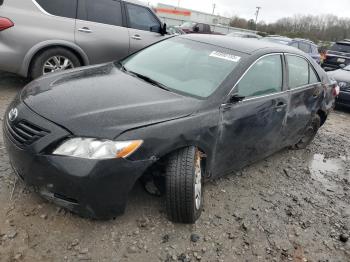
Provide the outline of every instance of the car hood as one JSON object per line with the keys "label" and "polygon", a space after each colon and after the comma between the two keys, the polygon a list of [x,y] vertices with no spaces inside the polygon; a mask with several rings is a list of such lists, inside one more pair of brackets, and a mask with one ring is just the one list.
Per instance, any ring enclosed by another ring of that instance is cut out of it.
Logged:
{"label": "car hood", "polygon": [[338,82],[342,81],[346,82],[350,82],[350,71],[345,70],[341,69],[337,69],[339,70],[331,71],[327,72],[328,75],[333,78]]}
{"label": "car hood", "polygon": [[113,139],[128,130],[189,116],[198,108],[200,100],[167,91],[123,72],[110,63],[51,75],[36,80],[29,84],[21,93],[21,100],[36,113],[49,120],[67,129],[75,135],[80,136]]}

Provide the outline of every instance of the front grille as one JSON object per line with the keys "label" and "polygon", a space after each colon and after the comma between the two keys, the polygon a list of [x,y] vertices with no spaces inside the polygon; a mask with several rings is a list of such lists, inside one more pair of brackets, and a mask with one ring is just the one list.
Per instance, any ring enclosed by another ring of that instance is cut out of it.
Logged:
{"label": "front grille", "polygon": [[20,146],[28,146],[43,137],[49,133],[49,131],[43,129],[27,121],[23,120],[18,122],[14,124],[10,123],[7,118],[6,123],[6,130],[11,140],[16,144]]}

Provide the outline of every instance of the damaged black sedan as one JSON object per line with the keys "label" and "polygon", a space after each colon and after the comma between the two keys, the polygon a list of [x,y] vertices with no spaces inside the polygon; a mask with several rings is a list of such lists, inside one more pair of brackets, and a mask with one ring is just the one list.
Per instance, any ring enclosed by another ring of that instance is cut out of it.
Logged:
{"label": "damaged black sedan", "polygon": [[82,216],[100,219],[108,219],[124,212],[128,194],[138,179],[154,180],[160,192],[165,194],[168,218],[175,222],[192,223],[199,218],[203,205],[203,181],[230,173],[286,147],[304,148],[311,142],[319,128],[325,121],[334,103],[336,89],[322,69],[309,57],[297,49],[249,39],[238,39],[222,36],[187,35],[167,39],[138,52],[121,61],[67,71],[46,76],[32,82],[22,90],[9,107],[5,115],[4,139],[14,171],[27,183],[35,187],[42,196]]}

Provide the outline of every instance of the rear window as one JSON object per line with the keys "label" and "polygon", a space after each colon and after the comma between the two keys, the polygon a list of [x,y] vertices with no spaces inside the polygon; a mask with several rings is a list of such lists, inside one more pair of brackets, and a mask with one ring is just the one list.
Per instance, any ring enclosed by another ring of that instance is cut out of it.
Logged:
{"label": "rear window", "polygon": [[77,0],[61,0],[57,1],[50,0],[52,1],[44,0],[35,0],[43,10],[50,14],[69,18],[76,18],[77,2]]}
{"label": "rear window", "polygon": [[337,43],[333,45],[330,50],[333,51],[341,52],[350,53],[350,43],[349,45],[345,44],[344,44]]}
{"label": "rear window", "polygon": [[117,26],[122,26],[122,16],[121,5],[120,1],[110,0],[85,0],[85,9],[81,14],[79,11],[79,19],[88,21]]}

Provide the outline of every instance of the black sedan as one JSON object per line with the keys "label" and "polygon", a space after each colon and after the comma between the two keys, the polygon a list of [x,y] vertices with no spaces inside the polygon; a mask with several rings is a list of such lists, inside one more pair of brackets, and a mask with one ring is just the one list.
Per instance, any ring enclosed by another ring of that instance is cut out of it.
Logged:
{"label": "black sedan", "polygon": [[350,108],[350,65],[349,65],[345,67],[337,70],[328,72],[328,75],[332,78],[336,80],[340,89],[340,92],[336,99],[336,104],[339,105]]}
{"label": "black sedan", "polygon": [[167,214],[173,222],[194,223],[201,214],[203,203],[203,181],[230,173],[286,147],[304,148],[311,142],[320,126],[324,123],[334,103],[335,87],[321,68],[309,57],[294,48],[258,41],[221,36],[186,35],[171,38],[153,45],[118,62],[81,68],[46,76],[32,82],[19,93],[6,112],[4,128],[4,139],[14,171],[27,183],[34,186],[43,197],[85,217],[108,219],[124,212],[128,194],[138,179],[154,180],[160,192],[165,194]]}

